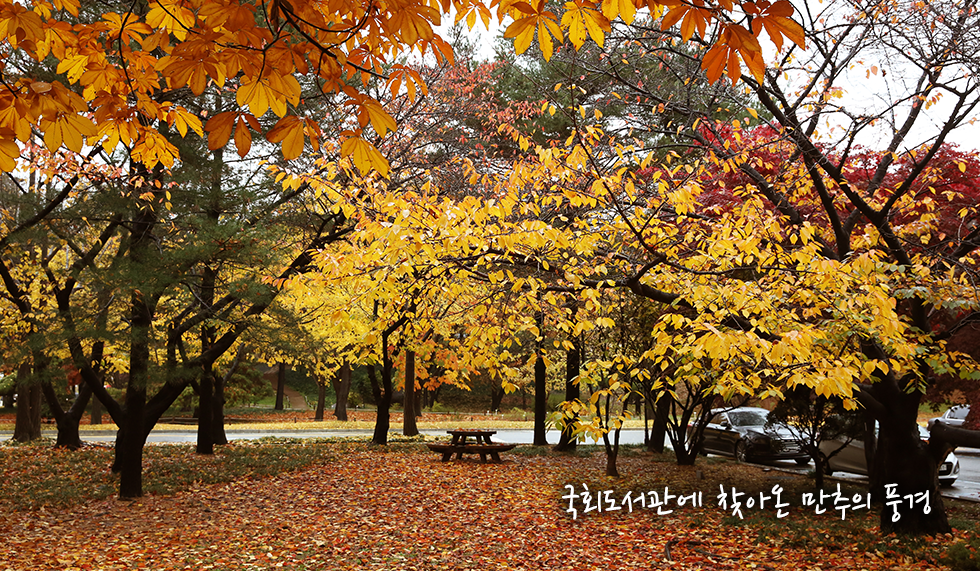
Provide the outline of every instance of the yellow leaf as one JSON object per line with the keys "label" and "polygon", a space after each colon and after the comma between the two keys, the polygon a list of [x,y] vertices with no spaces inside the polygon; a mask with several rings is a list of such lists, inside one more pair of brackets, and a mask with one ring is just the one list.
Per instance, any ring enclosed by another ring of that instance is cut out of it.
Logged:
{"label": "yellow leaf", "polygon": [[702,60],[701,68],[706,74],[708,80],[712,83],[716,82],[724,73],[728,58],[729,47],[717,44],[705,54]]}
{"label": "yellow leaf", "polygon": [[189,127],[191,129],[200,136],[203,136],[203,129],[201,121],[197,116],[182,107],[178,106],[172,109],[168,115],[168,123],[172,126],[176,127],[181,136],[186,136]]}
{"label": "yellow leaf", "polygon": [[11,172],[16,168],[16,160],[20,154],[19,148],[15,141],[10,137],[2,136],[0,139],[0,171]]}
{"label": "yellow leaf", "polygon": [[784,36],[794,43],[805,48],[805,34],[803,28],[797,23],[789,18],[780,16],[771,16],[763,17],[759,16],[753,23],[753,28],[757,30],[760,23],[764,28],[778,49],[782,48]]}
{"label": "yellow leaf", "polygon": [[601,47],[604,43],[605,33],[611,31],[610,22],[603,14],[587,5],[582,5],[576,2],[568,2],[564,5],[566,10],[562,17],[561,23],[568,31],[568,37],[577,50],[585,43],[586,33]]}
{"label": "yellow leaf", "polygon": [[509,39],[513,37],[514,41],[515,52],[521,54],[525,52],[530,45],[534,35],[536,20],[536,16],[528,16],[519,19],[510,24],[504,33],[504,37]]}
{"label": "yellow leaf", "polygon": [[73,152],[80,152],[87,137],[92,137],[96,135],[97,129],[92,121],[86,117],[74,114],[62,113],[53,121],[43,121],[44,139],[46,147],[53,152],[58,150],[62,144]]}
{"label": "yellow leaf", "polygon": [[262,117],[269,108],[270,103],[269,99],[269,95],[266,87],[261,79],[254,81],[244,77],[237,91],[236,96],[236,100],[239,106],[243,107],[248,106],[251,113],[257,117]]}
{"label": "yellow leaf", "polygon": [[388,177],[389,167],[388,162],[375,147],[366,141],[358,137],[351,137],[344,141],[341,148],[341,153],[343,157],[350,157],[354,164],[362,173],[366,174],[372,170],[376,171],[384,177]]}
{"label": "yellow leaf", "polygon": [[636,8],[632,0],[602,0],[602,13],[610,22],[618,16],[627,24],[631,24],[635,18]]}
{"label": "yellow leaf", "polygon": [[396,130],[397,124],[393,118],[384,109],[379,102],[373,99],[365,99],[362,104],[362,108],[367,114],[370,120],[372,126],[379,136],[385,136],[386,132]]}
{"label": "yellow leaf", "polygon": [[189,30],[195,26],[195,14],[184,7],[182,2],[170,0],[156,0],[152,3],[153,7],[147,14],[146,23],[154,29],[164,29],[171,34],[179,41],[185,40]]}
{"label": "yellow leaf", "polygon": [[560,41],[562,37],[562,33],[559,26],[555,20],[547,17],[540,17],[538,25],[538,34],[539,44],[542,50],[542,54],[547,62],[553,56],[553,46],[552,35]]}

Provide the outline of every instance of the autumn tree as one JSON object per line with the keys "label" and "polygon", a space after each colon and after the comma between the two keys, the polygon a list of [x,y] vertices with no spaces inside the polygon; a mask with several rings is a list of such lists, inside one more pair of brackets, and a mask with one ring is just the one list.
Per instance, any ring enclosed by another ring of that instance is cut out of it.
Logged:
{"label": "autumn tree", "polygon": [[[974,60],[958,55],[972,53],[975,11],[968,7],[868,2],[804,13],[806,36],[791,45],[775,42],[783,54],[770,69],[759,59],[747,58],[749,74],[728,77],[743,84],[770,116],[770,136],[755,139],[742,129],[747,121],[715,123],[707,110],[684,110],[687,118],[677,129],[698,151],[656,161],[638,145],[615,145],[599,130],[586,131],[566,149],[539,153],[526,172],[515,168],[512,180],[527,185],[538,176],[540,192],[557,192],[555,172],[593,173],[594,184],[576,197],[566,186],[566,199],[578,204],[597,201],[596,219],[616,219],[607,236],[624,236],[632,248],[625,254],[614,241],[600,250],[618,262],[605,278],[589,271],[577,275],[581,285],[626,287],[636,294],[680,309],[663,316],[653,331],[658,346],[649,357],[670,357],[668,362],[689,373],[699,367],[716,371],[711,383],[723,394],[779,395],[779,386],[805,385],[822,395],[843,397],[848,407],[860,404],[882,424],[878,456],[902,494],[927,492],[933,508],[930,513],[904,508],[898,521],[882,515],[882,529],[918,533],[948,531],[934,472],[948,442],[975,442],[975,435],[939,428],[928,447],[919,440],[913,425],[923,391],[938,373],[974,378],[976,366],[965,356],[947,351],[945,340],[974,319],[975,232],[969,207],[959,216],[968,220],[955,235],[937,231],[936,215],[955,195],[934,193],[942,171],[934,161],[953,131],[970,120],[977,106]],[[863,77],[889,84],[888,99],[865,102],[845,96],[845,81],[856,65]],[[699,63],[710,81],[720,78],[725,67],[723,50],[716,45],[705,49]],[[733,170],[749,178],[733,188],[718,183]],[[766,148],[789,148],[781,163],[766,161]],[[682,40],[695,33],[696,23],[682,25]],[[875,149],[861,143],[874,135],[883,143]],[[943,309],[952,303],[959,309],[951,321]],[[678,21],[669,12],[662,22],[665,28]],[[685,5],[676,11],[689,14],[695,9]],[[642,85],[631,86],[638,93],[649,93]],[[558,271],[571,278],[567,264]],[[755,108],[744,113],[755,120]]]}

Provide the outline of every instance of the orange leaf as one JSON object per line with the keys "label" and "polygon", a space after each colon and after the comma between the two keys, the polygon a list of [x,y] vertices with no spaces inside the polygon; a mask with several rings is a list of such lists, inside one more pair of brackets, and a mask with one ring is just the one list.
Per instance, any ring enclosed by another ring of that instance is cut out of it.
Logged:
{"label": "orange leaf", "polygon": [[274,143],[282,143],[282,152],[285,159],[290,160],[299,157],[302,153],[305,144],[304,131],[304,121],[295,115],[288,115],[278,121],[275,127],[269,131],[266,135],[267,140]]}
{"label": "orange leaf", "polygon": [[210,118],[205,125],[204,129],[208,132],[208,146],[209,150],[213,150],[224,147],[230,138],[234,127],[237,116],[236,112],[222,112]]}
{"label": "orange leaf", "polygon": [[239,118],[235,129],[234,138],[237,152],[240,157],[243,158],[247,155],[251,147],[252,137],[244,118]]}
{"label": "orange leaf", "polygon": [[702,60],[701,67],[706,74],[709,82],[713,83],[719,79],[724,73],[726,64],[728,60],[728,53],[730,48],[721,44],[716,44],[707,52]]}

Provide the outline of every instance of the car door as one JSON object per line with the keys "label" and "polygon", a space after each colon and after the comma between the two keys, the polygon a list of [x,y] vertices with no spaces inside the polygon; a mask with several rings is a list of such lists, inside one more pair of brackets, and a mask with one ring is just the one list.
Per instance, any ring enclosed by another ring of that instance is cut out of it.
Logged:
{"label": "car door", "polygon": [[702,451],[706,453],[729,453],[725,447],[723,437],[727,427],[729,427],[727,413],[715,413],[704,429],[703,436]]}
{"label": "car door", "polygon": [[735,452],[735,448],[736,444],[741,437],[740,433],[733,428],[728,411],[715,414],[705,431],[705,443],[702,449],[706,452],[733,456]]}

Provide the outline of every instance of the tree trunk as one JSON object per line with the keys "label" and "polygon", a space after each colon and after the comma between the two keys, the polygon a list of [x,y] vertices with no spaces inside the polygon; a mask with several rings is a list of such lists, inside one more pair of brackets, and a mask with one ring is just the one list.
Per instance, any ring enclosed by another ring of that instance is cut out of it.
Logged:
{"label": "tree trunk", "polygon": [[546,366],[544,358],[543,343],[544,339],[543,324],[544,320],[543,312],[538,312],[536,317],[538,330],[538,334],[536,342],[536,356],[534,368],[535,378],[534,413],[534,422],[533,445],[548,445],[546,432],[547,398],[547,387]]}
{"label": "tree trunk", "polygon": [[[381,338],[382,360],[381,385],[379,387],[373,366],[369,371],[372,388],[377,404],[377,413],[375,429],[372,440],[372,445],[387,445],[387,438],[390,427],[390,418],[389,413],[393,395],[393,362],[389,340],[391,335],[404,325],[408,320],[408,316],[402,316],[382,332]],[[375,315],[377,315],[377,306],[375,306]]]}
{"label": "tree trunk", "polygon": [[[374,445],[387,445],[387,434],[390,427],[389,411],[391,402],[391,392],[390,380],[383,389],[378,382],[375,365],[368,366],[368,375],[374,395],[377,407],[377,414],[375,427],[371,443]],[[382,373],[382,383],[384,376]]]}
{"label": "tree trunk", "polygon": [[884,478],[883,480],[884,469],[880,462],[883,458],[876,454],[878,439],[876,428],[876,420],[869,414],[865,414],[864,439],[864,452],[866,465],[868,468],[869,489],[872,494],[872,502],[879,503],[884,501]]}
{"label": "tree trunk", "polygon": [[504,396],[505,392],[502,386],[497,386],[495,382],[491,386],[491,400],[489,408],[490,411],[497,412],[500,410],[501,403]]}
{"label": "tree trunk", "polygon": [[79,423],[92,394],[91,388],[85,383],[81,384],[72,406],[66,412],[62,407],[58,399],[51,382],[45,381],[42,386],[43,393],[57,425],[58,432],[55,447],[77,450],[83,446],[80,438]]}
{"label": "tree trunk", "polygon": [[406,350],[405,357],[405,369],[404,373],[405,385],[405,393],[403,407],[403,435],[408,436],[417,436],[419,433],[416,421],[416,413],[415,408],[417,403],[415,386],[416,382],[415,359],[416,355],[414,350]]}
{"label": "tree trunk", "polygon": [[225,429],[225,417],[224,413],[225,395],[225,379],[219,375],[213,375],[214,389],[212,400],[212,440],[214,445],[224,445],[228,444],[227,435]]}
{"label": "tree trunk", "polygon": [[[652,452],[663,453],[665,448],[665,442],[667,434],[667,417],[671,403],[671,395],[665,391],[661,396],[660,400],[656,402],[652,428],[650,432],[649,438],[646,443],[647,450]],[[648,402],[646,409],[650,410],[654,406]]]}
{"label": "tree trunk", "polygon": [[817,454],[814,458],[814,469],[815,489],[818,491],[822,490],[824,485],[824,478],[827,467],[827,462],[825,462],[820,454]]}
{"label": "tree trunk", "polygon": [[[573,347],[566,352],[566,373],[565,396],[565,401],[574,401],[580,399],[580,388],[576,381],[580,373],[581,362],[580,359],[580,348],[578,338],[572,338]],[[559,441],[555,448],[557,451],[568,451],[575,450],[577,446],[577,439],[572,436],[574,424],[578,419],[577,415],[574,417],[567,419],[565,428],[561,433]]]}
{"label": "tree trunk", "polygon": [[347,408],[348,404],[352,373],[350,363],[345,361],[341,367],[339,373],[339,379],[335,383],[336,401],[334,414],[337,419],[341,421],[348,421]]}
{"label": "tree trunk", "polygon": [[40,385],[34,378],[30,362],[25,361],[18,369],[16,385],[17,389],[16,416],[13,440],[20,442],[29,442],[41,438],[41,403],[42,391]]}
{"label": "tree trunk", "polygon": [[276,400],[274,410],[284,410],[284,393],[286,369],[287,365],[281,361],[279,364],[277,379]]}
{"label": "tree trunk", "polygon": [[93,398],[91,401],[90,425],[102,425],[102,419],[103,409],[101,401],[97,398]]}
{"label": "tree trunk", "polygon": [[613,442],[610,441],[608,432],[603,435],[604,445],[607,458],[605,476],[619,478],[617,463],[619,448],[620,430],[616,428]]}
{"label": "tree trunk", "polygon": [[143,415],[145,407],[146,395],[145,388],[131,382],[127,388],[125,402],[126,412],[123,419],[123,423],[117,433],[116,455],[112,471],[120,473],[120,486],[119,497],[123,499],[141,497],[143,493],[142,486],[142,455],[145,439],[143,435]]}
{"label": "tree trunk", "polygon": [[324,381],[321,378],[318,383],[318,395],[314,421],[322,422],[324,419],[325,399],[326,391],[326,386]]}
{"label": "tree trunk", "polygon": [[196,453],[201,454],[210,455],[214,453],[213,428],[213,397],[214,385],[212,372],[206,369],[201,376],[199,383],[199,409]]}
{"label": "tree trunk", "polygon": [[[887,413],[878,415],[879,427],[875,458],[877,464],[882,470],[884,489],[884,502],[880,518],[880,529],[882,533],[891,533],[915,535],[932,535],[950,533],[951,529],[945,512],[938,481],[938,461],[931,452],[927,444],[921,440],[916,422],[921,395],[919,391],[908,393],[900,389],[902,383],[887,379],[871,385],[874,398],[883,405]],[[908,496],[914,498],[910,503]]]}

